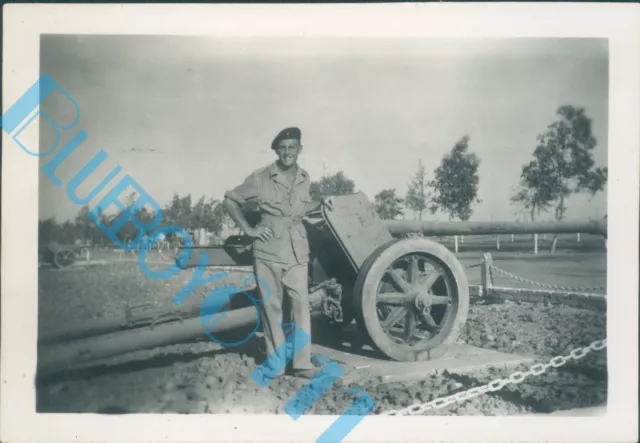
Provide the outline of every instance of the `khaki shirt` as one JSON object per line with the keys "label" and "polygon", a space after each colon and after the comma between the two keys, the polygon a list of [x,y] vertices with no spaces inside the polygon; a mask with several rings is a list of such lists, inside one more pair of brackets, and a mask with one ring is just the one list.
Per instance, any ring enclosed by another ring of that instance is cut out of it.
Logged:
{"label": "khaki shirt", "polygon": [[254,254],[255,258],[286,264],[305,263],[309,262],[309,248],[306,230],[301,220],[305,214],[305,207],[311,200],[309,192],[310,188],[310,179],[307,173],[298,166],[296,177],[292,186],[275,163],[253,172],[241,185],[225,194],[226,197],[242,205],[251,200],[259,202],[260,206],[261,220],[257,226],[267,227],[271,229],[274,237],[266,241],[256,239],[254,243]]}

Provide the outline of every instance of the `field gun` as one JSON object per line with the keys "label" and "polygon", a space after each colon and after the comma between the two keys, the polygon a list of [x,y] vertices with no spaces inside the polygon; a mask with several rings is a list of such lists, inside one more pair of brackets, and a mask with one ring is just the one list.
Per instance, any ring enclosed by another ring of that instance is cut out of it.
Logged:
{"label": "field gun", "polygon": [[[582,223],[512,223],[460,222],[448,223],[382,220],[364,193],[335,197],[332,209],[323,208],[305,221],[311,252],[309,267],[310,302],[312,311],[327,317],[334,328],[339,329],[355,320],[364,340],[388,358],[399,361],[427,360],[441,357],[458,338],[465,324],[469,307],[469,287],[464,268],[453,253],[443,245],[424,236],[512,233],[579,232],[606,235],[606,224],[594,222]],[[257,317],[256,308],[252,305],[231,310],[211,328],[203,324],[202,319],[209,316],[201,309],[176,318],[167,312],[133,315],[126,321],[113,321],[88,327],[75,327],[43,335],[48,344],[40,350],[39,365],[45,371],[55,371],[94,360],[143,349],[190,341],[203,337],[206,330],[212,333],[228,331],[255,323]],[[250,270],[253,263],[252,240],[243,236],[233,236],[221,246],[193,247],[187,261],[177,260],[179,266],[184,269],[202,265],[199,258],[204,251],[208,254],[207,267],[229,270]]]}
{"label": "field gun", "polygon": [[41,247],[39,252],[45,262],[59,269],[68,267],[74,264],[76,260],[76,257],[80,248],[76,246],[66,245],[62,245],[56,242],[52,242]]}

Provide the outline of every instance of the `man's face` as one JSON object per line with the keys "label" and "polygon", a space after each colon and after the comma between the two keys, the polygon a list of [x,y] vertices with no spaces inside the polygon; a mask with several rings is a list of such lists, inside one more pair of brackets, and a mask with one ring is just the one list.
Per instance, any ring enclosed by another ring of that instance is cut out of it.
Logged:
{"label": "man's face", "polygon": [[302,148],[299,140],[293,139],[288,139],[279,141],[275,149],[279,159],[280,163],[285,167],[290,167],[296,164],[300,152]]}

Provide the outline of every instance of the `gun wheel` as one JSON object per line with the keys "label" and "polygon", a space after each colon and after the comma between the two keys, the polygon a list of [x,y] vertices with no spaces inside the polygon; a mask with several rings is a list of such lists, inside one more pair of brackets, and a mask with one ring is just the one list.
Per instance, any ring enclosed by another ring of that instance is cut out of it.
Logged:
{"label": "gun wheel", "polygon": [[466,321],[469,304],[468,282],[464,270],[454,255],[444,246],[424,238],[409,238],[392,241],[378,248],[365,262],[359,271],[354,290],[354,308],[359,329],[368,336],[375,347],[391,359],[402,361],[427,360],[440,357],[446,353],[448,346],[457,340]]}
{"label": "gun wheel", "polygon": [[54,264],[57,268],[65,268],[70,266],[76,261],[76,256],[75,252],[69,249],[62,248],[57,250],[54,254],[53,258]]}

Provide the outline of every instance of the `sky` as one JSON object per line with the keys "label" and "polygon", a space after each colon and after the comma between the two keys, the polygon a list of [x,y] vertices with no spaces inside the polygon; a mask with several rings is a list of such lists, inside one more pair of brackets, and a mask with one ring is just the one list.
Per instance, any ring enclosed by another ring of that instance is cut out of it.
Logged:
{"label": "sky", "polygon": [[[283,127],[298,126],[302,131],[301,165],[315,180],[342,170],[370,199],[382,189],[393,188],[403,197],[420,160],[431,176],[445,154],[465,135],[470,136],[469,149],[480,157],[478,198],[471,220],[515,220],[509,198],[519,179],[522,166],[530,160],[538,137],[556,118],[556,109],[565,104],[586,108],[597,144],[593,154],[597,166],[607,166],[608,110],[608,52],[606,39],[490,39],[442,40],[436,39],[226,38],[161,36],[87,36],[45,35],[41,37],[41,72],[51,75],[76,102],[82,115],[76,127],[62,133],[60,146],[82,128],[89,137],[55,172],[65,184],[100,148],[110,156],[79,191],[85,194],[118,164],[163,207],[175,194],[219,199],[252,172],[276,160],[270,142]],[[40,176],[40,218],[72,219],[80,209],[44,175]],[[572,196],[568,201],[567,219],[579,220],[606,214],[606,190],[591,198],[586,195]],[[63,96],[55,92],[45,100],[41,109],[61,124],[73,122],[73,108]],[[41,123],[41,151],[53,145],[53,132]],[[449,217],[437,214],[426,219],[445,220]]]}

